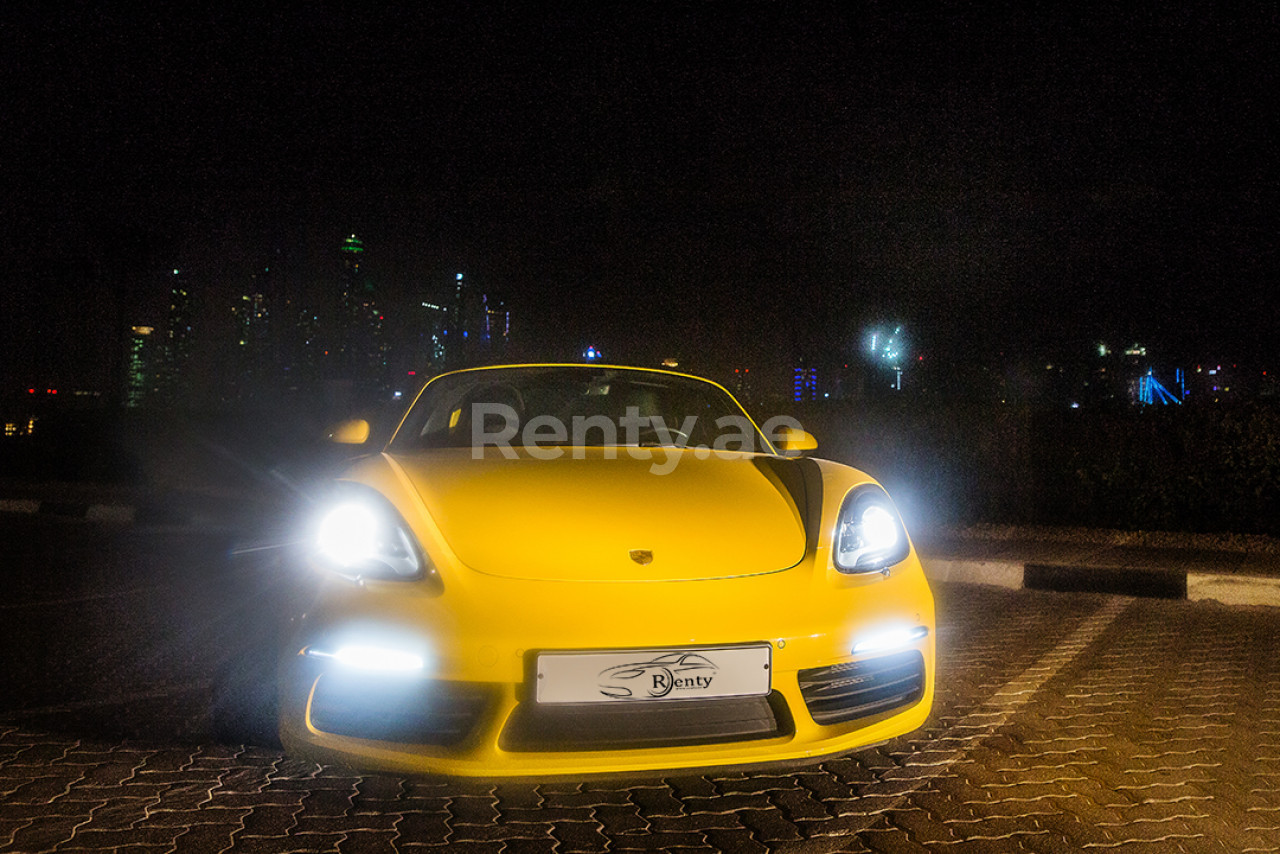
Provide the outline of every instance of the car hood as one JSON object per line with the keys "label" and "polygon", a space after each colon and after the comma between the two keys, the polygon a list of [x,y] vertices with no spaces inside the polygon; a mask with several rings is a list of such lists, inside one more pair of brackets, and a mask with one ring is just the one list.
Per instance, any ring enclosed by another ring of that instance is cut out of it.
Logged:
{"label": "car hood", "polygon": [[625,449],[574,448],[553,460],[531,458],[522,450],[511,460],[489,448],[482,459],[473,459],[471,449],[446,449],[393,458],[423,501],[455,555],[469,568],[486,574],[521,579],[595,581],[692,580],[754,575],[784,570],[800,562],[807,548],[801,511],[768,463],[779,461],[750,454],[713,454],[701,460],[693,450],[653,448],[653,459],[633,459]]}

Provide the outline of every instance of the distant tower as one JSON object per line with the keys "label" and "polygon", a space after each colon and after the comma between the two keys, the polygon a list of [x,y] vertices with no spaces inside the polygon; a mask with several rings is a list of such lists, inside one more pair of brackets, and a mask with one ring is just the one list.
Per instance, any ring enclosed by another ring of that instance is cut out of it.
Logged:
{"label": "distant tower", "polygon": [[463,272],[457,272],[455,276],[454,287],[451,301],[448,307],[448,326],[445,331],[447,367],[452,368],[464,367],[472,363],[471,352],[473,343],[470,339],[474,318],[477,312],[474,303],[473,288]]}
{"label": "distant tower", "polygon": [[502,300],[485,295],[483,299],[484,313],[484,340],[491,359],[498,360],[505,359],[508,348],[510,333],[510,313]]}
{"label": "distant tower", "polygon": [[[255,398],[266,392],[272,372],[270,313],[264,293],[256,292],[241,295],[231,309],[235,321],[235,371],[233,396],[244,398]],[[262,284],[255,279],[255,286]]]}
{"label": "distant tower", "polygon": [[353,233],[340,245],[341,277],[340,303],[335,352],[335,370],[338,379],[351,381],[358,395],[380,395],[388,389],[388,346],[384,332],[384,317],[376,301],[374,284],[361,268],[366,247]]}
{"label": "distant tower", "polygon": [[447,308],[439,303],[422,299],[416,312],[418,321],[415,325],[418,337],[410,361],[410,369],[419,374],[433,375],[446,369],[447,358],[447,331],[449,327],[449,313]]}
{"label": "distant tower", "polygon": [[364,286],[360,273],[365,245],[353,234],[343,240],[339,247],[340,271],[340,290],[338,319],[339,327],[336,331],[335,358],[339,372],[347,379],[354,379],[356,352],[359,347],[359,328],[362,324],[360,307],[362,303]]}
{"label": "distant tower", "polygon": [[817,401],[818,397],[818,389],[817,368],[806,365],[802,358],[800,364],[795,367],[793,373],[793,401],[797,403]]}
{"label": "distant tower", "polygon": [[460,272],[454,274],[452,298],[445,308],[447,323],[444,333],[446,363],[449,368],[463,367],[503,359],[506,355],[510,338],[511,317],[509,311],[501,300],[481,291],[467,274]]}
{"label": "distant tower", "polygon": [[131,409],[141,408],[150,402],[155,386],[157,345],[153,326],[132,326],[128,337],[125,361],[124,406]]}
{"label": "distant tower", "polygon": [[360,276],[361,265],[365,249],[363,244],[356,235],[352,234],[343,241],[339,248],[342,271],[341,290],[341,309],[345,315],[354,316],[363,295],[363,283]]}
{"label": "distant tower", "polygon": [[322,349],[319,316],[310,307],[286,300],[283,307],[281,319],[286,326],[279,326],[281,375],[285,390],[293,394],[314,392],[318,389],[321,378],[321,359]]}
{"label": "distant tower", "polygon": [[187,397],[186,390],[192,347],[193,312],[188,272],[179,268],[173,268],[170,282],[170,299],[163,334],[162,349],[157,355],[157,388],[160,398],[170,405],[180,402]]}

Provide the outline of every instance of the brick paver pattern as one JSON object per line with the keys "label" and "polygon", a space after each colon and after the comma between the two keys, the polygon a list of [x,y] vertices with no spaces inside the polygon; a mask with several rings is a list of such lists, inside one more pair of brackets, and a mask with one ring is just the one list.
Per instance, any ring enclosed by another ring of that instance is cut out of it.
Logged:
{"label": "brick paver pattern", "polygon": [[560,783],[490,783],[358,774],[293,760],[266,749],[205,743],[94,742],[17,723],[0,724],[0,851],[277,852],[302,851],[374,852],[423,851],[591,854],[615,851],[856,852],[1277,851],[1280,843],[1280,613],[1181,602],[1008,591],[961,585],[939,587],[940,695],[925,729],[885,745],[813,766],[777,770]]}

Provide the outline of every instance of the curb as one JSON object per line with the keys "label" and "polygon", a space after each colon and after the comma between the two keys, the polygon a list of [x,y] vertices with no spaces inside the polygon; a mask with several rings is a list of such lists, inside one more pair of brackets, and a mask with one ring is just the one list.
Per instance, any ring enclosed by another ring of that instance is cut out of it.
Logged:
{"label": "curb", "polygon": [[0,513],[25,514],[119,525],[160,526],[198,526],[208,529],[217,529],[235,527],[220,515],[198,507],[184,505],[180,502],[145,502],[138,505],[108,502],[82,502],[41,499],[0,499]]}
{"label": "curb", "polygon": [[1062,592],[1089,592],[1153,598],[1180,599],[1191,601],[1216,601],[1224,605],[1280,607],[1280,578],[1240,573],[1219,573],[1169,569],[1161,570],[1098,566],[1063,565],[1017,561],[960,559],[926,556],[922,560],[927,577],[932,581],[989,585],[1013,589],[1029,589]]}
{"label": "curb", "polygon": [[127,524],[135,521],[137,517],[136,508],[130,505],[95,503],[87,503],[26,499],[0,499],[0,512],[47,515],[96,521]]}

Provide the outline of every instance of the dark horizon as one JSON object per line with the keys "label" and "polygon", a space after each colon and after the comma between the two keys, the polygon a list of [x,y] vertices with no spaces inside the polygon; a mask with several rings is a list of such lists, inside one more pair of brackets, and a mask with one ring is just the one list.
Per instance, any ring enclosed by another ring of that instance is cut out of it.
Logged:
{"label": "dark horizon", "polygon": [[359,17],[175,10],[144,20],[106,9],[54,20],[35,10],[7,14],[13,43],[6,129],[6,381],[22,384],[43,370],[65,384],[109,360],[121,324],[164,299],[162,272],[175,265],[199,271],[208,318],[246,289],[254,269],[280,258],[295,288],[321,301],[341,237],[357,232],[368,246],[368,270],[392,306],[455,269],[477,276],[508,302],[519,339],[569,350],[590,343],[634,361],[665,356],[756,364],[854,348],[866,323],[902,322],[930,358],[979,361],[1001,351],[1061,358],[1101,340],[1116,348],[1139,342],[1176,360],[1220,358],[1275,365],[1275,229],[1266,213],[1276,185],[1264,93],[1275,87],[1276,12],[1260,4],[1231,17],[1206,2],[1142,13],[1017,10],[999,16],[961,7],[905,15],[881,6],[763,6],[732,14],[706,5],[558,8],[543,14],[478,11]]}

